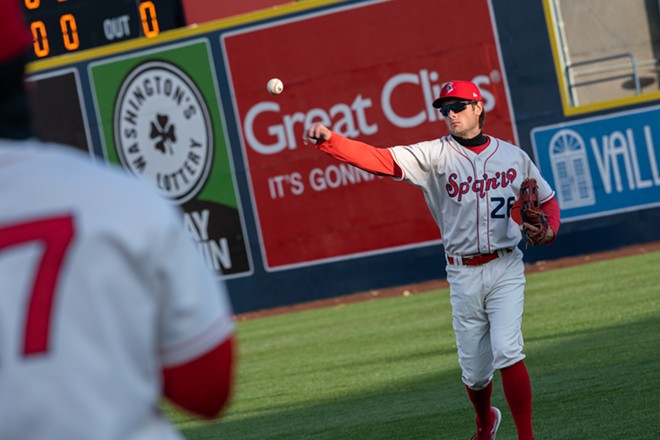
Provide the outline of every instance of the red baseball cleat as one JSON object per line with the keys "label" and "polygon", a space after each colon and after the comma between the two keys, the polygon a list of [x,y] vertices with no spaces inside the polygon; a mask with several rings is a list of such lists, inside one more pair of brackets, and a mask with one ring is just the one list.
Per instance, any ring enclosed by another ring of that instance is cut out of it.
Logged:
{"label": "red baseball cleat", "polygon": [[477,429],[477,433],[473,436],[471,440],[495,440],[496,436],[501,420],[501,413],[499,409],[495,407],[491,407],[491,418],[493,422],[490,430],[486,431],[484,429],[480,428]]}

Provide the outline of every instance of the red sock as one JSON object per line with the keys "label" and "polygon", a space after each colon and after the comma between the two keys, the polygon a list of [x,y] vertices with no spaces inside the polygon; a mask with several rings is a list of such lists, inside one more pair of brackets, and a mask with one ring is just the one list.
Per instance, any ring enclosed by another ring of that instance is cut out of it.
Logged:
{"label": "red sock", "polygon": [[533,440],[532,423],[532,393],[530,381],[526,367],[523,360],[509,367],[500,370],[503,384],[504,393],[512,414],[518,433],[518,440]]}
{"label": "red sock", "polygon": [[477,391],[466,386],[466,390],[475,410],[477,423],[477,426],[487,428],[491,425],[490,416],[492,385],[492,381],[483,389]]}

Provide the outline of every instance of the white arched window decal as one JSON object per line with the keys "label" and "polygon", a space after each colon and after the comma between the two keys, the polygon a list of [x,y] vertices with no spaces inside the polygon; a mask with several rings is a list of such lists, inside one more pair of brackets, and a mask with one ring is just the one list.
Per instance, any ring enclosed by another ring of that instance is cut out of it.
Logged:
{"label": "white arched window decal", "polygon": [[558,199],[561,209],[569,209],[592,205],[596,203],[585,143],[580,134],[573,130],[563,129],[555,133],[551,139],[549,145],[551,163]]}

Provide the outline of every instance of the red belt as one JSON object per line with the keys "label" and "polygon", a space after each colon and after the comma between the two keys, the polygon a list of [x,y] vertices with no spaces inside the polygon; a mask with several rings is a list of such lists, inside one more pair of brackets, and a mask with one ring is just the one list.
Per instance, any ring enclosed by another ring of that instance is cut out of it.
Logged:
{"label": "red belt", "polygon": [[498,258],[502,254],[506,253],[510,253],[513,249],[508,248],[500,250],[487,254],[478,254],[467,256],[451,256],[447,255],[447,260],[449,264],[456,265],[475,266],[482,265]]}

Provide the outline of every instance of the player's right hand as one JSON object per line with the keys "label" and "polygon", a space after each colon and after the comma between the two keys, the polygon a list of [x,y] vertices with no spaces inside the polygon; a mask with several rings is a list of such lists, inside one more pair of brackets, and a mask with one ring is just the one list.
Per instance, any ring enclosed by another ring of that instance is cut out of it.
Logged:
{"label": "player's right hand", "polygon": [[330,139],[332,135],[331,130],[327,128],[327,127],[320,123],[313,123],[305,132],[303,138],[305,144],[308,144],[310,142],[324,142]]}

